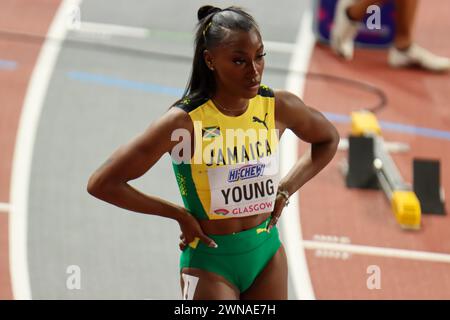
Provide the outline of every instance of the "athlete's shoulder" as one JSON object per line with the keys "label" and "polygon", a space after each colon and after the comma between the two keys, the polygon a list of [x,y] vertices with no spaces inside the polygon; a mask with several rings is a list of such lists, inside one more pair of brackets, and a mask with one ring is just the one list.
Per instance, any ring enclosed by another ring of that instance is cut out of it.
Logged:
{"label": "athlete's shoulder", "polygon": [[294,108],[303,107],[305,106],[304,103],[300,97],[299,97],[295,94],[286,90],[278,89],[274,90],[275,100],[275,102],[278,108],[285,106]]}
{"label": "athlete's shoulder", "polygon": [[266,85],[262,84],[261,84],[258,91],[258,95],[265,97],[274,97],[274,93],[273,89]]}
{"label": "athlete's shoulder", "polygon": [[206,103],[209,99],[209,98],[202,96],[194,97],[190,97],[188,96],[176,102],[173,106],[181,109],[189,113]]}
{"label": "athlete's shoulder", "polygon": [[174,106],[173,106],[166,111],[166,113],[159,119],[161,126],[168,130],[173,130],[177,129],[184,128],[189,130],[192,129],[192,121],[188,113],[180,108]]}

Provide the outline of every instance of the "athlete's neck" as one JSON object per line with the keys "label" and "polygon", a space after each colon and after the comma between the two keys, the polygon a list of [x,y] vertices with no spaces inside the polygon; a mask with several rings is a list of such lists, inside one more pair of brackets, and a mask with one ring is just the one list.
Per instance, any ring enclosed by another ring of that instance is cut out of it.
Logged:
{"label": "athlete's neck", "polygon": [[215,104],[223,113],[228,114],[233,116],[237,116],[243,114],[247,109],[249,103],[249,99],[237,97],[227,94],[216,93],[211,98]]}

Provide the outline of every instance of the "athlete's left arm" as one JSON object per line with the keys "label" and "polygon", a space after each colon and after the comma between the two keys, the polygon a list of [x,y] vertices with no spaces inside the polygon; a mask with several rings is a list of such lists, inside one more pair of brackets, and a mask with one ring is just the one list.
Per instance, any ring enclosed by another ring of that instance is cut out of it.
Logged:
{"label": "athlete's left arm", "polygon": [[284,129],[287,128],[292,130],[298,138],[310,144],[310,148],[298,160],[288,173],[280,182],[279,190],[287,191],[290,196],[299,189],[326,166],[334,156],[336,152],[339,140],[339,135],[335,127],[318,111],[304,104],[302,100],[297,96],[287,91],[275,91],[275,108],[276,120]]}

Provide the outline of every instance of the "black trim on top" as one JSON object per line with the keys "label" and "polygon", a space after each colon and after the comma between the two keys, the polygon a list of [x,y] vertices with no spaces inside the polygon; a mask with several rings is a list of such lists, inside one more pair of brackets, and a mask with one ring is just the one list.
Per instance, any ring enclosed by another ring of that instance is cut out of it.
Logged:
{"label": "black trim on top", "polygon": [[265,85],[261,85],[259,89],[258,90],[258,95],[265,97],[274,97],[274,93],[272,89]]}
{"label": "black trim on top", "polygon": [[205,103],[210,99],[208,98],[201,97],[199,98],[194,99],[186,98],[184,99],[178,103],[173,106],[176,107],[177,107],[182,109],[188,113],[189,113],[199,107]]}

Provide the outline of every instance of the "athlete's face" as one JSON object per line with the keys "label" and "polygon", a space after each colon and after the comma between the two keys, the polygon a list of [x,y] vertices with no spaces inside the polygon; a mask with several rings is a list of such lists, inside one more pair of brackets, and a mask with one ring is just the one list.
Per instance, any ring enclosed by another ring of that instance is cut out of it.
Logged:
{"label": "athlete's face", "polygon": [[205,51],[205,58],[207,63],[213,66],[218,90],[224,90],[228,93],[237,96],[245,98],[251,98],[255,96],[259,88],[264,67],[264,47],[259,32],[254,29],[248,32],[240,31],[231,31],[221,44],[210,51]]}

